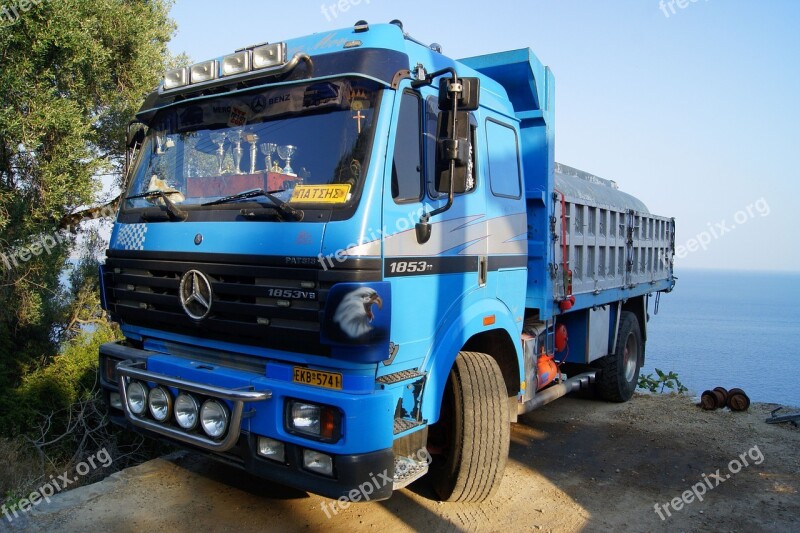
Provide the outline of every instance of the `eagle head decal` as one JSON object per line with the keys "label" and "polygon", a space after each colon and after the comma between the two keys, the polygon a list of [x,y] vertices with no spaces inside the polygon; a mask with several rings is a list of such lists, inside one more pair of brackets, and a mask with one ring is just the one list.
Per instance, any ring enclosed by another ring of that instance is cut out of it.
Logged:
{"label": "eagle head decal", "polygon": [[370,332],[373,328],[371,324],[375,316],[373,306],[377,304],[378,310],[382,309],[383,301],[374,289],[367,287],[361,287],[347,294],[342,300],[337,308],[332,320],[339,325],[343,332],[353,339],[360,337],[365,334]]}

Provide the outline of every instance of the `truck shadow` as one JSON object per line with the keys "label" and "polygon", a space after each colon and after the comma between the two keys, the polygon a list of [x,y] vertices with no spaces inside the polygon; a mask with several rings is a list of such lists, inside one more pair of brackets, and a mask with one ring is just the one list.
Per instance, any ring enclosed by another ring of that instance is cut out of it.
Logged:
{"label": "truck shadow", "polygon": [[[708,524],[719,530],[758,530],[758,517],[735,512],[744,493],[758,500],[765,512],[781,508],[773,481],[790,479],[792,468],[780,469],[776,461],[767,471],[760,467],[745,468],[730,481],[708,493],[706,501],[695,502],[662,521],[653,509],[656,503],[664,504],[699,482],[702,473],[714,473],[753,444],[754,435],[743,430],[756,419],[721,419],[726,415],[701,412],[688,401],[673,401],[639,397],[632,401],[639,405],[605,403],[586,398],[567,397],[527,414],[512,426],[510,453],[503,482],[494,497],[483,503],[439,503],[428,480],[423,478],[385,501],[346,504],[301,491],[277,485],[204,457],[189,454],[172,462],[188,473],[184,482],[194,502],[197,494],[214,495],[210,513],[239,522],[270,524],[271,529],[286,531],[319,530],[357,532],[390,528],[399,530],[446,531],[552,530],[557,531],[653,531],[706,529]],[[708,431],[711,423],[728,424],[724,435]],[[766,455],[774,452],[766,441],[758,441]]]}
{"label": "truck shadow", "polygon": [[267,500],[298,500],[310,498],[307,492],[270,482],[241,470],[210,458],[189,452],[186,453],[172,460],[175,465],[191,473],[221,486],[226,486],[249,494],[255,497]]}
{"label": "truck shadow", "polygon": [[[676,436],[668,431],[668,419],[661,439],[658,426],[644,434],[637,429],[642,422],[627,418],[625,404],[614,404],[597,401],[591,393],[578,393],[522,416],[512,429],[508,463],[502,486],[489,501],[477,504],[438,503],[429,482],[424,478],[399,494],[413,493],[414,498],[403,495],[395,504],[396,495],[383,504],[413,529],[429,529],[432,522],[444,527],[440,530],[490,530],[524,524],[523,530],[533,529],[581,531],[604,530],[660,530],[669,525],[660,520],[653,507],[656,502],[664,502],[687,489],[700,472],[713,472],[719,465],[708,449],[698,449],[672,440]],[[420,508],[432,505],[437,507],[437,522],[432,521]],[[421,505],[422,499],[433,500]]]}

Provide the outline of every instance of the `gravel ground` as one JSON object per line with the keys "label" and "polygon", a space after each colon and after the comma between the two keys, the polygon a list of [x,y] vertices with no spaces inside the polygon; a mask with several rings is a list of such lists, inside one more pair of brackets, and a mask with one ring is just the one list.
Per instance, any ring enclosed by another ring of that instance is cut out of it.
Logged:
{"label": "gravel ground", "polygon": [[748,412],[702,411],[686,396],[638,396],[626,404],[612,404],[581,398],[565,398],[524,416],[512,428],[510,459],[500,491],[490,500],[481,504],[452,504],[437,502],[425,478],[398,492],[388,501],[352,505],[334,514],[321,511],[326,498],[274,485],[194,454],[180,453],[128,469],[96,484],[65,493],[13,523],[3,520],[0,530],[63,531],[252,531],[338,531],[357,532],[390,529],[394,531],[609,531],[800,531],[800,430],[790,424],[770,425],[763,422],[774,405],[754,404]]}

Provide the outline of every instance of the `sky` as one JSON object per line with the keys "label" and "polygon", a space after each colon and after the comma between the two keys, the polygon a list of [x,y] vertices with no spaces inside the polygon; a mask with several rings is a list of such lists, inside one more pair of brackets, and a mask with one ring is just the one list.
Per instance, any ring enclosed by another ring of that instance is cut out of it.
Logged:
{"label": "sky", "polygon": [[599,0],[504,0],[455,2],[367,0],[297,0],[290,2],[176,0],[171,14],[179,29],[169,47],[173,53],[185,52],[194,61],[207,60],[255,43],[273,42],[354,25],[360,18],[376,24],[400,18],[406,31],[419,41],[442,44],[444,54],[458,58],[528,47],[553,70],[556,80],[556,161],[617,181],[621,189],[641,199],[654,214],[676,217],[676,267],[800,272],[800,224],[797,219],[800,187],[800,3],[793,0]]}

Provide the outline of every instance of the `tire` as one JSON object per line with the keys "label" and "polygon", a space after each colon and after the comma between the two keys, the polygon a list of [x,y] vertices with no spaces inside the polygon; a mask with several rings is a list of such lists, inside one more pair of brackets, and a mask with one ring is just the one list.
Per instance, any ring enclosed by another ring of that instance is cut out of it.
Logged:
{"label": "tire", "polygon": [[607,401],[618,402],[626,402],[632,397],[637,385],[643,358],[643,345],[639,324],[635,314],[624,310],[621,314],[618,335],[614,353],[605,357],[598,361],[599,373],[597,381],[597,390],[601,398]]}
{"label": "tire", "polygon": [[503,476],[509,450],[510,434],[509,409],[507,391],[500,369],[495,360],[486,354],[474,352],[460,352],[449,375],[444,393],[439,421],[430,428],[428,441],[433,459],[429,472],[437,495],[442,501],[459,502],[481,502],[492,496],[499,486]]}

